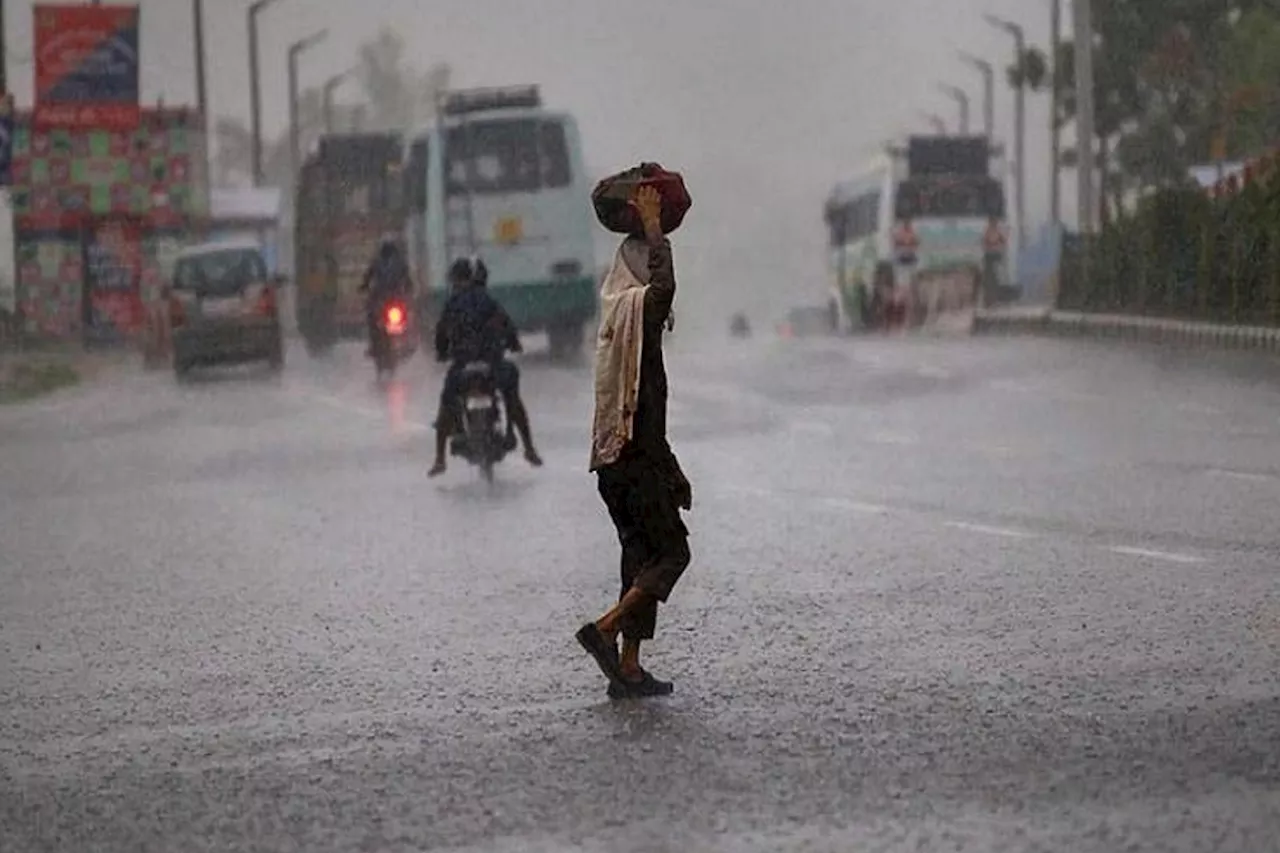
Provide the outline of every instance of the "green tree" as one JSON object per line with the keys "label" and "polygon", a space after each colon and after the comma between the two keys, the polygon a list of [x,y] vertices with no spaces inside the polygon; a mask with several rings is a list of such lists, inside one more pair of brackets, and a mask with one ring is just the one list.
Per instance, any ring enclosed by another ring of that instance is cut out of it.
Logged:
{"label": "green tree", "polygon": [[[1280,100],[1276,94],[1280,78],[1280,11],[1275,0],[1112,0],[1094,5],[1095,155],[1104,187],[1103,198],[1119,213],[1124,188],[1171,186],[1185,182],[1189,166],[1210,160],[1216,149],[1228,157],[1254,153],[1280,130]],[[1031,49],[1010,71],[1011,83],[1036,91],[1058,86],[1060,127],[1075,121],[1074,44],[1066,42],[1058,55],[1058,79],[1034,71],[1049,64],[1042,49]],[[1074,162],[1079,153],[1067,151],[1067,163]]]}

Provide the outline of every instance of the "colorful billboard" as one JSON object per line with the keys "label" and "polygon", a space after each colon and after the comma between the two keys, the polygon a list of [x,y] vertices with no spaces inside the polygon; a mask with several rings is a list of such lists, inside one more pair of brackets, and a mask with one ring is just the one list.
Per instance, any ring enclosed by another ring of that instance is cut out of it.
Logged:
{"label": "colorful billboard", "polygon": [[181,227],[188,217],[204,214],[207,203],[196,180],[197,166],[204,150],[195,112],[146,110],[136,130],[35,130],[21,113],[14,130],[13,201],[20,231],[52,231],[77,228],[87,218],[125,214],[144,218],[152,228]]}
{"label": "colorful billboard", "polygon": [[137,6],[59,5],[37,5],[34,10],[34,45],[36,88],[35,123],[38,128],[101,129],[128,130],[137,126],[139,119],[139,10]]}

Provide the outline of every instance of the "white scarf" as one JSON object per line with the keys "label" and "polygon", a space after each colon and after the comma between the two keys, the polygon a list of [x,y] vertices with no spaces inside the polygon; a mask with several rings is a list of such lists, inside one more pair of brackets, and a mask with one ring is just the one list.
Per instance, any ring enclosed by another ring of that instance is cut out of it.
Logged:
{"label": "white scarf", "polygon": [[595,409],[593,421],[591,456],[589,470],[594,471],[617,460],[632,436],[640,384],[640,365],[644,327],[644,299],[648,286],[641,277],[648,278],[647,247],[630,237],[620,245],[611,268],[601,287],[601,313],[596,345],[595,382]]}

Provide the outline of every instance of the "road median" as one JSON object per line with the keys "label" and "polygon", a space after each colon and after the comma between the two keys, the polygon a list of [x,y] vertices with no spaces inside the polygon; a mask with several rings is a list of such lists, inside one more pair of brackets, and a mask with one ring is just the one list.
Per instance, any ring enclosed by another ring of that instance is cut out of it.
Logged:
{"label": "road median", "polygon": [[974,334],[993,335],[1033,335],[1138,341],[1193,347],[1280,352],[1280,328],[1222,324],[1141,316],[1060,311],[1044,307],[1010,307],[976,312],[973,327]]}
{"label": "road median", "polygon": [[69,358],[54,356],[0,356],[0,405],[24,402],[79,383],[82,377],[81,373]]}

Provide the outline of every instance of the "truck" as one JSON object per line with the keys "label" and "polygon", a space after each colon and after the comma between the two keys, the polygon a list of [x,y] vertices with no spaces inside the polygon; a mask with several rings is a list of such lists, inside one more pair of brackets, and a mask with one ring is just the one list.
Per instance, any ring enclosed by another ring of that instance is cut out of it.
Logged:
{"label": "truck", "polygon": [[314,356],[327,352],[340,340],[361,340],[367,337],[364,296],[357,290],[384,234],[398,236],[405,230],[402,197],[403,140],[398,134],[347,134],[324,136],[300,169],[296,190],[294,238],[297,326],[309,353]]}

